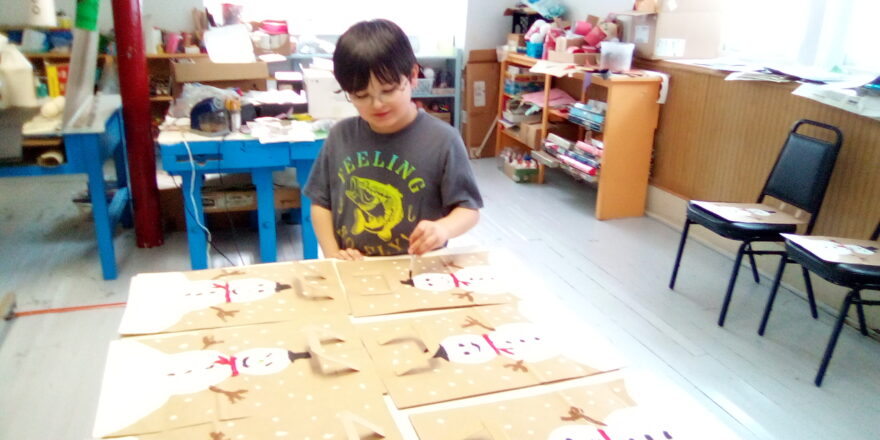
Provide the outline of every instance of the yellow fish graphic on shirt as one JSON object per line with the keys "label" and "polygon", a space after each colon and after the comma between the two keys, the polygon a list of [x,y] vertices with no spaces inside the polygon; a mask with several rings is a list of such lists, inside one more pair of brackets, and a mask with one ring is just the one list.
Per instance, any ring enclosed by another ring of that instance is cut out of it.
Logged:
{"label": "yellow fish graphic on shirt", "polygon": [[358,208],[355,212],[355,222],[351,231],[355,236],[366,230],[375,234],[384,241],[389,241],[392,236],[392,229],[404,218],[403,199],[402,193],[391,185],[378,182],[374,180],[352,176],[345,194]]}

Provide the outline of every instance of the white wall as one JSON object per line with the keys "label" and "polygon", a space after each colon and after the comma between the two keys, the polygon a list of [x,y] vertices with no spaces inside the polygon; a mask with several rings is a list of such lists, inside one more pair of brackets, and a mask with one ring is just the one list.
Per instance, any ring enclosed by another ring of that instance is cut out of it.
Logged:
{"label": "white wall", "polygon": [[587,1],[561,0],[560,2],[566,7],[567,11],[566,18],[571,21],[584,19],[589,15],[593,15],[604,19],[610,12],[620,12],[632,10],[635,0],[593,0]]}
{"label": "white wall", "polygon": [[467,7],[466,29],[464,49],[466,55],[469,50],[482,49],[490,49],[505,44],[507,35],[510,31],[512,22],[511,17],[502,15],[504,10],[513,4],[513,0],[469,0]]}

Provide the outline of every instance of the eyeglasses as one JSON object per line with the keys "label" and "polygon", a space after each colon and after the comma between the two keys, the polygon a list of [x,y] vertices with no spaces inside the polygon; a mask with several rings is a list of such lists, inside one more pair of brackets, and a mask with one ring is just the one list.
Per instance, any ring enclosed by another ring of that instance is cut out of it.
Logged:
{"label": "eyeglasses", "polygon": [[356,105],[366,105],[371,104],[377,100],[384,104],[391,102],[398,97],[400,93],[404,91],[409,85],[409,79],[405,79],[399,86],[392,88],[394,89],[383,90],[376,96],[369,94],[357,95],[359,94],[349,94],[348,92],[344,92],[347,100]]}

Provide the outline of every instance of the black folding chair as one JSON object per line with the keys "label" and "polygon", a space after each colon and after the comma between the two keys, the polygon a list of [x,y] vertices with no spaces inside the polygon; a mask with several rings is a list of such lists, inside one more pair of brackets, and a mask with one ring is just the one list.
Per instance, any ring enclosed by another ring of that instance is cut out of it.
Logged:
{"label": "black folding chair", "polygon": [[[764,335],[767,324],[786,264],[789,259],[801,265],[803,269],[815,273],[829,282],[851,289],[846,294],[814,382],[816,386],[820,386],[831,358],[850,306],[856,304],[861,333],[867,337],[868,334],[863,305],[880,305],[880,300],[867,300],[862,298],[860,294],[861,290],[880,290],[880,267],[867,265],[838,263],[829,262],[821,259],[816,255],[790,240],[786,240],[786,250],[788,258],[783,258],[779,265],[758,332],[759,335]],[[879,222],[869,240],[877,241],[880,236],[880,224]]]}
{"label": "black folding chair", "polygon": [[[806,235],[811,232],[819,213],[827,186],[844,137],[837,127],[804,119],[796,122],[790,131],[773,168],[757,200],[761,204],[767,195],[799,209],[811,215],[806,227]],[[758,242],[782,242],[781,233],[793,233],[798,228],[796,224],[749,223],[730,221],[703,208],[691,201],[687,207],[687,215],[669,285],[670,290],[674,287],[685,244],[691,224],[698,224],[723,237],[742,242],[739,247],[718,321],[718,326],[723,326],[731,299],[743,256],[748,254],[755,283],[760,282],[754,256],[771,254],[785,257],[785,251],[763,250],[754,250],[752,244]],[[822,140],[796,132],[803,125],[815,126],[831,132],[831,140]],[[808,273],[804,268],[804,273],[813,319],[818,317]]]}

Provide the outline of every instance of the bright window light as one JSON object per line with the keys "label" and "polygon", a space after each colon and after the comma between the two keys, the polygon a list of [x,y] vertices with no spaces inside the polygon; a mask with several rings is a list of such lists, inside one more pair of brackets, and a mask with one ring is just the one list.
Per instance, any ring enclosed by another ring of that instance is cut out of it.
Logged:
{"label": "bright window light", "polygon": [[724,54],[750,61],[775,65],[788,63],[828,70],[842,69],[857,72],[871,72],[880,74],[880,47],[877,43],[878,32],[875,26],[880,14],[880,0],[739,0],[726,3],[722,36]]}

